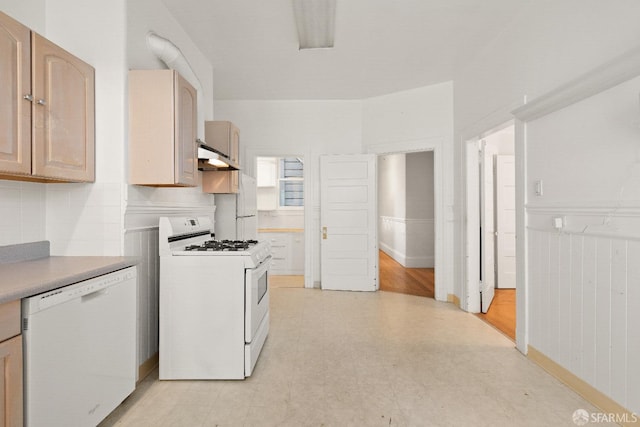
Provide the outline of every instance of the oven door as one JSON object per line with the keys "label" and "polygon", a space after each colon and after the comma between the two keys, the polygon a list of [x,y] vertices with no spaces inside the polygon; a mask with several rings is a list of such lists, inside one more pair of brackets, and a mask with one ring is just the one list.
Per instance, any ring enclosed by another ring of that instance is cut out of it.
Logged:
{"label": "oven door", "polygon": [[251,343],[255,336],[262,321],[268,313],[269,307],[269,286],[268,282],[269,270],[271,262],[271,255],[257,267],[253,269],[245,269],[245,284],[246,288],[245,299],[245,343]]}

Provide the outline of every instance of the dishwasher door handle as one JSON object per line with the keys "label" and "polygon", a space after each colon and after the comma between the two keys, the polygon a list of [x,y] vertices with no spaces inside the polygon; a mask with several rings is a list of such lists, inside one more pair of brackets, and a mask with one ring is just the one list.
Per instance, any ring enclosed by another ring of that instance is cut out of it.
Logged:
{"label": "dishwasher door handle", "polygon": [[83,303],[88,302],[95,299],[107,294],[108,294],[108,289],[100,289],[102,290],[97,290],[91,293],[82,296],[81,298],[81,302]]}

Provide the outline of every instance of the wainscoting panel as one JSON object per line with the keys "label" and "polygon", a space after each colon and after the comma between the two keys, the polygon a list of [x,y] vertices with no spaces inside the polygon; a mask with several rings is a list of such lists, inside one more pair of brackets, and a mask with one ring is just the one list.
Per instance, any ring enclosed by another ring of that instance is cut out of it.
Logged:
{"label": "wainscoting panel", "polygon": [[159,279],[158,232],[157,226],[125,231],[125,256],[137,256],[140,260],[138,267],[138,365],[141,365],[156,354],[158,350],[158,313]]}
{"label": "wainscoting panel", "polygon": [[391,257],[405,267],[412,268],[433,268],[435,264],[435,228],[433,219],[414,219],[380,216],[378,220],[379,240],[379,245],[382,250]]}
{"label": "wainscoting panel", "polygon": [[529,277],[530,329],[531,345],[560,365],[630,410],[640,413],[640,384],[635,379],[640,378],[640,281],[640,243],[637,239],[614,236],[599,236],[539,229],[529,229]]}

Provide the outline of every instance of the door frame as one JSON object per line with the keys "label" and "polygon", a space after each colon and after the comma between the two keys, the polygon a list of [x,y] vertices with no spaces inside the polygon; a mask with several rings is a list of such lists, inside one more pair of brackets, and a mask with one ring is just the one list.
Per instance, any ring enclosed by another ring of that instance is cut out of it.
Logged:
{"label": "door frame", "polygon": [[[477,257],[479,263],[479,254],[477,250],[475,254],[469,251],[469,234],[467,230],[467,217],[470,208],[467,203],[467,195],[473,188],[479,191],[479,181],[476,187],[470,187],[468,181],[469,175],[466,168],[467,151],[473,138],[479,140],[484,136],[495,132],[510,124],[514,124],[515,140],[516,211],[516,347],[522,354],[527,354],[528,339],[528,286],[527,275],[526,212],[525,208],[526,198],[526,132],[525,123],[513,116],[513,111],[526,104],[526,96],[521,99],[500,108],[460,133],[459,143],[462,148],[462,154],[460,162],[462,169],[462,175],[461,180],[463,205],[461,210],[463,223],[461,224],[462,234],[462,245],[465,257],[464,269],[462,273],[462,291],[461,308],[470,312],[479,312],[479,285],[474,287],[467,279],[470,275],[469,262],[467,257]],[[477,295],[477,306],[473,299]]]}
{"label": "door frame", "polygon": [[299,157],[305,160],[303,185],[304,193],[304,236],[305,240],[304,283],[304,288],[314,288],[314,278],[313,273],[316,266],[314,255],[317,253],[313,246],[317,241],[316,237],[314,219],[319,223],[319,206],[311,206],[312,178],[313,174],[317,173],[316,168],[313,167],[313,162],[309,161],[312,157],[311,153],[307,152],[298,152],[269,147],[248,147],[245,149],[247,161],[244,164],[243,172],[257,178],[257,157]]}
{"label": "door frame", "polygon": [[[429,151],[433,152],[434,171],[434,268],[436,272],[434,290],[436,300],[441,301],[448,301],[449,297],[447,284],[451,282],[453,278],[448,276],[444,261],[444,242],[445,228],[444,183],[443,171],[444,155],[444,138],[432,138],[401,142],[392,142],[367,146],[367,153],[374,154],[378,156],[393,154],[404,154],[408,153]],[[376,195],[378,190],[376,182]]]}

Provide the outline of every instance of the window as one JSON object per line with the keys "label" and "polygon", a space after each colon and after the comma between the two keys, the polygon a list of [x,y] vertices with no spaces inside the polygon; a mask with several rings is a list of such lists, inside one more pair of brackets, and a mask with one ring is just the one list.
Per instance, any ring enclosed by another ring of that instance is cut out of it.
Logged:
{"label": "window", "polygon": [[281,158],[279,161],[279,203],[280,207],[304,207],[304,193],[303,189],[304,183],[304,174],[303,161],[299,158]]}

